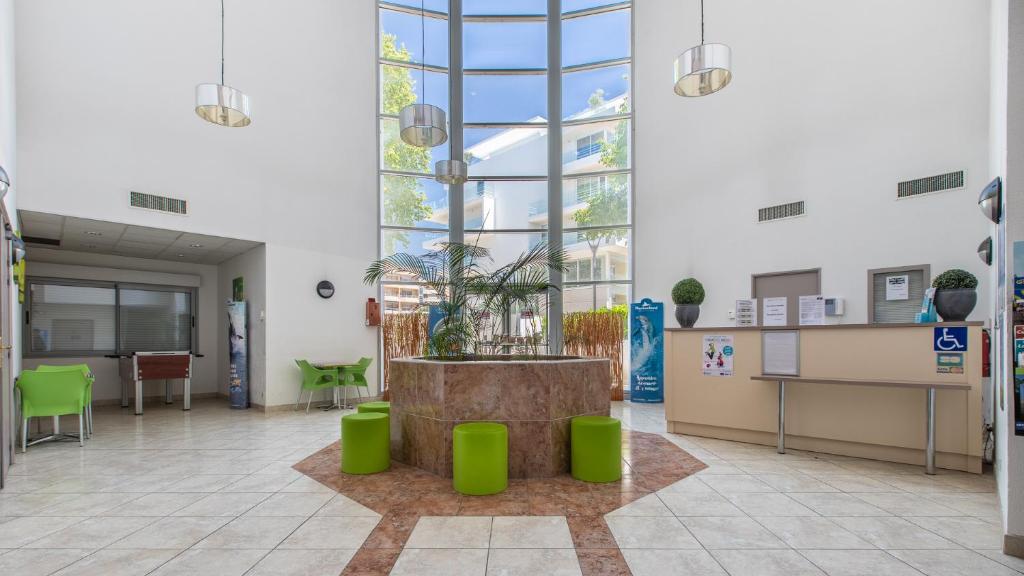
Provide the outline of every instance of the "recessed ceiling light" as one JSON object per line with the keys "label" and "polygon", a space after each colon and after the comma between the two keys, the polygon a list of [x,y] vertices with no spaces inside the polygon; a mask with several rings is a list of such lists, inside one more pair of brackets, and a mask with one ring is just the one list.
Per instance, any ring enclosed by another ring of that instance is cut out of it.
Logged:
{"label": "recessed ceiling light", "polygon": [[97,248],[97,245],[93,244],[87,244],[83,246],[88,249],[93,249]]}
{"label": "recessed ceiling light", "polygon": [[100,232],[98,231],[94,231],[88,230],[90,231],[84,231],[84,234],[92,236],[100,236],[104,235]]}
{"label": "recessed ceiling light", "polygon": [[176,255],[178,256],[176,257],[182,258],[186,256],[185,254],[181,253],[180,253]]}
{"label": "recessed ceiling light", "polygon": [[194,244],[190,244],[190,247],[193,248],[203,248],[203,244],[196,243]]}

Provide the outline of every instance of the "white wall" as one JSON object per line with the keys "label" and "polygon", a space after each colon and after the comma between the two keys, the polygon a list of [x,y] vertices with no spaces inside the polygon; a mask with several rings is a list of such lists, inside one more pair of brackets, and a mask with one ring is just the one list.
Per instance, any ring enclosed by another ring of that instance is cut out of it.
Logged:
{"label": "white wall", "polygon": [[[197,287],[196,330],[197,345],[196,352],[205,356],[195,359],[193,364],[192,393],[197,394],[218,392],[217,360],[227,339],[219,338],[218,321],[222,307],[218,307],[218,270],[216,266],[64,251],[32,247],[27,255],[27,276]],[[88,363],[96,376],[94,399],[98,401],[120,399],[121,392],[117,360],[100,357],[70,358],[39,358],[25,357],[24,369],[32,369],[39,364],[65,364]],[[159,395],[163,393],[163,382],[145,382],[144,395]],[[180,384],[174,384],[175,394],[181,393]]]}
{"label": "white wall", "polygon": [[[18,1],[17,23],[19,123],[33,127],[18,138],[20,208],[266,242],[267,314],[267,403],[292,403],[299,384],[293,357],[376,355],[377,331],[363,327],[363,302],[377,290],[362,284],[362,271],[377,255],[376,115],[375,110],[376,38],[374,2],[227,0],[227,81],[252,97],[253,125],[243,129],[227,129],[203,122],[194,115],[194,85],[219,79],[219,4],[213,0],[110,0],[33,2]],[[129,189],[189,199],[189,214],[186,218],[131,209],[128,205]],[[314,295],[315,280],[332,280],[338,294],[325,302]]]}
{"label": "white wall", "polygon": [[[221,263],[218,267],[219,286],[217,302],[218,338],[220,342],[228,342],[229,327],[225,304],[233,297],[233,279],[243,277],[244,299],[247,303],[248,325],[249,391],[251,404],[266,405],[267,376],[266,353],[266,253],[265,246],[259,246],[245,253]],[[220,394],[227,395],[230,369],[228,346],[221,346],[218,356],[218,380],[217,389]]]}
{"label": "white wall", "polygon": [[[867,322],[867,269],[929,263],[934,275],[952,266],[968,269],[986,284],[989,273],[974,252],[989,231],[975,204],[978,192],[988,180],[989,23],[987,6],[979,2],[922,0],[853,2],[721,0],[705,4],[707,42],[727,42],[733,49],[733,81],[724,91],[704,98],[685,99],[673,94],[671,68],[675,56],[699,41],[698,0],[650,0],[635,3],[636,298],[651,297],[668,303],[666,314],[671,315],[670,287],[682,277],[695,276],[708,290],[698,325],[730,325],[727,313],[737,298],[749,297],[752,273],[821,267],[823,293],[846,298],[845,323]],[[897,181],[967,169],[967,189],[896,201]],[[807,216],[758,225],[757,208],[805,199]],[[984,319],[989,307],[984,283],[973,319]]]}

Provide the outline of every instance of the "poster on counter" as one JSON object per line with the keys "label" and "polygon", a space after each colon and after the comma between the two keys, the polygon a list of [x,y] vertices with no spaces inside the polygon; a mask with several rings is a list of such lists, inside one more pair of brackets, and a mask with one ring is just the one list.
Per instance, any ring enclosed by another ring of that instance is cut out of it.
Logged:
{"label": "poster on counter", "polygon": [[228,302],[229,338],[229,396],[231,408],[238,409],[249,408],[248,340],[247,325],[247,307],[245,301]]}
{"label": "poster on counter", "polygon": [[762,299],[763,309],[763,326],[787,326],[787,297],[774,297],[772,298],[766,298]]}
{"label": "poster on counter", "polygon": [[821,295],[808,295],[799,297],[799,325],[825,325],[825,298]]}
{"label": "poster on counter", "polygon": [[742,299],[735,302],[735,325],[738,327],[748,327],[757,325],[757,299]]}
{"label": "poster on counter", "polygon": [[964,354],[960,352],[950,352],[948,353],[936,353],[936,372],[940,374],[964,374]]}
{"label": "poster on counter", "polygon": [[633,303],[630,308],[630,398],[631,402],[650,403],[660,403],[664,401],[663,391],[664,379],[664,304],[645,298],[638,303]]}
{"label": "poster on counter", "polygon": [[909,300],[909,275],[899,275],[895,276],[890,276],[886,277],[886,301],[905,300]]}
{"label": "poster on counter", "polygon": [[704,376],[732,376],[734,351],[733,342],[734,337],[730,335],[703,335],[702,350],[703,372]]}

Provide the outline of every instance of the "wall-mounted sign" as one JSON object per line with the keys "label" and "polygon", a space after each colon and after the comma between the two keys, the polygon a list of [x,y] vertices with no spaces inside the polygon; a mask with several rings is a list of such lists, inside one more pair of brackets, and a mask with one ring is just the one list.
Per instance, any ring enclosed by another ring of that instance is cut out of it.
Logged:
{"label": "wall-mounted sign", "polygon": [[933,330],[933,350],[936,352],[960,352],[967,351],[968,347],[967,334],[967,327],[962,326],[956,327],[935,327]]}
{"label": "wall-mounted sign", "polygon": [[733,359],[734,355],[733,336],[729,335],[704,335],[702,343],[702,352],[703,374],[707,376],[733,376]]}
{"label": "wall-mounted sign", "polygon": [[799,353],[800,343],[799,330],[783,330],[779,331],[763,331],[761,335],[762,343],[762,373],[766,375],[799,376],[800,372],[800,357]]}
{"label": "wall-mounted sign", "polygon": [[664,369],[663,333],[664,329],[664,304],[646,298],[631,305],[630,344],[630,398],[632,402],[653,403],[660,403],[664,401],[663,391]]}
{"label": "wall-mounted sign", "polygon": [[772,298],[766,298],[762,299],[763,309],[763,326],[787,326],[787,297],[774,297]]}
{"label": "wall-mounted sign", "polygon": [[964,374],[964,356],[962,352],[941,352],[936,354],[936,372],[940,374]]}
{"label": "wall-mounted sign", "polygon": [[825,298],[821,295],[805,295],[799,297],[799,325],[825,325]]}
{"label": "wall-mounted sign", "polygon": [[909,300],[909,275],[898,275],[896,276],[890,276],[886,277],[886,301],[899,300]]}
{"label": "wall-mounted sign", "polygon": [[741,300],[736,300],[735,307],[735,325],[738,327],[753,326],[757,325],[757,299],[743,299]]}

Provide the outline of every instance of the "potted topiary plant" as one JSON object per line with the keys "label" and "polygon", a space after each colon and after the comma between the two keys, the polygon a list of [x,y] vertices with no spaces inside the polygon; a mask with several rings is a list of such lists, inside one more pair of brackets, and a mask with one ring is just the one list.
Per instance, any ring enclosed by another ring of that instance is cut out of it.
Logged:
{"label": "potted topiary plant", "polygon": [[935,277],[931,286],[936,289],[934,299],[935,309],[944,321],[964,321],[974,308],[977,301],[976,289],[979,281],[973,274],[961,269],[950,269]]}
{"label": "potted topiary plant", "polygon": [[705,297],[705,292],[701,283],[693,278],[687,278],[676,283],[672,290],[672,299],[675,305],[675,316],[681,327],[688,328],[693,327],[699,317],[700,305]]}

